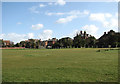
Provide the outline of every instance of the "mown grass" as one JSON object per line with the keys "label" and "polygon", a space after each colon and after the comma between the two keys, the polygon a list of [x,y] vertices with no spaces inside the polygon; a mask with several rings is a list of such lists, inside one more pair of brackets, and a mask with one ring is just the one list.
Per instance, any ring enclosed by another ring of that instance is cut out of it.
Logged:
{"label": "mown grass", "polygon": [[[22,50],[16,49],[6,50],[2,50],[2,78],[3,82],[116,82],[118,79],[118,50],[109,50],[105,51],[104,49],[94,48],[83,48],[79,49],[78,48],[74,49],[30,49],[26,49]],[[100,52],[98,52],[96,51],[100,50]]]}

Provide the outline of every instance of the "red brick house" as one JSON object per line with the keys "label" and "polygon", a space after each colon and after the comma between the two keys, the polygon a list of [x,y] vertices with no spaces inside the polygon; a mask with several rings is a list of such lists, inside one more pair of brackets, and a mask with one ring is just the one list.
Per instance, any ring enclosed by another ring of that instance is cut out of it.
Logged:
{"label": "red brick house", "polygon": [[3,40],[5,46],[9,46],[14,44],[15,43],[9,40]]}

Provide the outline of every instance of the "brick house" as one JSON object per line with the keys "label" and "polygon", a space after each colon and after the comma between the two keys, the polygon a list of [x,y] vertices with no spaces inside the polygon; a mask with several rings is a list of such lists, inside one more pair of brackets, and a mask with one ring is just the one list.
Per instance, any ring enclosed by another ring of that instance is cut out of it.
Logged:
{"label": "brick house", "polygon": [[4,46],[9,46],[14,45],[14,42],[13,42],[9,40],[3,40],[4,44]]}

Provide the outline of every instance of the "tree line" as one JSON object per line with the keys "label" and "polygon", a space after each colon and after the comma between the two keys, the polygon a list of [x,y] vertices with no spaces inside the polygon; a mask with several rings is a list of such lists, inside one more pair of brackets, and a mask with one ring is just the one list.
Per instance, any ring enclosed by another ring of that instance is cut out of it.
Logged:
{"label": "tree line", "polygon": [[[49,41],[43,41],[37,40],[37,41],[33,39],[29,39],[29,41],[21,41],[21,42],[11,46],[18,47],[33,48],[84,48],[82,47],[87,48],[101,48],[116,47],[120,47],[120,33],[118,32],[116,32],[112,30],[111,29],[108,33],[104,32],[104,34],[98,39],[95,38],[95,37],[88,34],[84,31],[85,32],[80,31],[82,32],[77,33],[75,37],[73,39],[69,37],[65,37],[58,40],[56,40],[54,44],[50,43],[49,43]],[[47,44],[46,46],[46,42],[48,42],[49,44],[49,45]],[[4,48],[4,44],[2,41],[3,46]]]}
{"label": "tree line", "polygon": [[75,39],[68,38],[70,37],[64,38],[63,38],[57,41],[53,46],[53,48],[59,48],[63,47],[64,48],[70,48],[70,47],[74,48],[72,47],[77,48],[83,48],[81,47],[88,48],[109,48],[113,47],[111,48],[120,47],[120,33],[118,32],[116,32],[112,30],[110,30],[107,35],[106,31],[105,33],[104,31],[104,35],[103,35],[98,39],[97,39],[93,36],[86,36],[86,32],[83,33],[85,34],[78,34],[73,38]]}

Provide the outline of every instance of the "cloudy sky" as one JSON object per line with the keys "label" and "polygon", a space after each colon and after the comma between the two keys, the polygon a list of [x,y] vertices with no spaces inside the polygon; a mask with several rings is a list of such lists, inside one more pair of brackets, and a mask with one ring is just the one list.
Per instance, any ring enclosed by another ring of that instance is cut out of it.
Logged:
{"label": "cloudy sky", "polygon": [[115,31],[119,30],[118,29],[117,27],[118,23],[118,19],[117,21],[118,15],[118,3],[116,2],[66,2],[63,0],[59,0],[56,2],[3,2],[2,5],[2,34],[0,34],[0,38],[2,38],[6,40],[10,40],[16,42],[14,43],[19,42],[23,40],[25,40],[29,38],[40,39],[45,40],[53,37],[60,38],[69,36],[70,38],[74,37],[76,33],[82,30],[82,31],[86,30],[88,34],[94,35],[97,39],[98,38],[106,31],[110,31],[108,30],[112,29]]}

